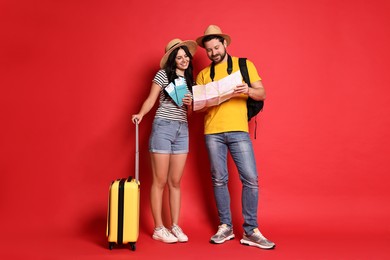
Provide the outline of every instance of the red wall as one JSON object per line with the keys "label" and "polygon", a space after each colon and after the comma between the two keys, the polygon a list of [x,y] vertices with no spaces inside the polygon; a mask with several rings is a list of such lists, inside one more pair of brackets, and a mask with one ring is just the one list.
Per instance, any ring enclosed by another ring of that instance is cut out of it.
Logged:
{"label": "red wall", "polygon": [[[231,55],[249,57],[258,68],[268,95],[264,111],[258,118],[257,138],[254,142],[260,175],[260,221],[268,231],[284,228],[299,228],[298,223],[305,223],[307,229],[355,231],[362,228],[377,233],[389,232],[389,182],[390,80],[388,71],[390,67],[389,1],[307,1],[249,1],[245,4],[230,0],[218,3],[202,0],[196,2],[176,1],[156,3],[128,1],[47,1],[1,1],[0,6],[0,68],[1,72],[0,117],[0,165],[1,179],[0,200],[1,218],[6,234],[29,232],[61,232],[104,237],[109,183],[113,180],[134,173],[134,143],[135,129],[130,120],[131,114],[137,112],[147,95],[166,43],[173,38],[194,39],[202,35],[208,24],[217,24],[233,38],[228,50]],[[209,174],[208,159],[203,140],[201,114],[195,114],[190,122],[190,152],[183,180],[182,223],[190,228],[188,222],[201,221],[211,230],[215,229],[217,221]],[[153,225],[149,205],[149,190],[151,174],[147,144],[154,112],[150,112],[140,126],[141,231],[149,233]],[[240,205],[240,186],[234,165],[230,163],[232,203],[235,226],[241,226]],[[204,50],[199,48],[194,63],[196,71],[208,64]]]}

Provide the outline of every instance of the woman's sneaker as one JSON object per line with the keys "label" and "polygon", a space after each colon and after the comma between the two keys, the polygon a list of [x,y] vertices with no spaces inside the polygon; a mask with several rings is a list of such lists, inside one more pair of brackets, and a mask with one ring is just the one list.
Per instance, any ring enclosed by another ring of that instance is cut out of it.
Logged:
{"label": "woman's sneaker", "polygon": [[165,243],[176,243],[178,240],[169,230],[164,227],[158,227],[160,228],[155,228],[154,231],[153,235],[153,239],[164,242]]}
{"label": "woman's sneaker", "polygon": [[188,239],[187,235],[185,235],[181,228],[178,225],[174,224],[171,229],[172,233],[175,235],[179,242],[187,242],[188,240]]}
{"label": "woman's sneaker", "polygon": [[241,244],[258,247],[262,249],[272,249],[275,247],[275,243],[265,238],[257,228],[253,230],[254,232],[253,234],[249,236],[244,233],[243,237],[240,241]]}

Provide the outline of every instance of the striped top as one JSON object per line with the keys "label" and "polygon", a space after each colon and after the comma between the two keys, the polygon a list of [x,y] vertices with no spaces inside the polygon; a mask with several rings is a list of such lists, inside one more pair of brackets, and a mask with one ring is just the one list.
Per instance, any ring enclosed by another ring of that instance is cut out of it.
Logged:
{"label": "striped top", "polygon": [[160,69],[156,74],[153,80],[156,84],[160,86],[161,88],[159,99],[159,106],[157,109],[155,117],[158,118],[187,122],[187,108],[184,104],[179,108],[176,104],[169,96],[166,92],[164,94],[164,88],[169,84],[167,75],[164,69]]}

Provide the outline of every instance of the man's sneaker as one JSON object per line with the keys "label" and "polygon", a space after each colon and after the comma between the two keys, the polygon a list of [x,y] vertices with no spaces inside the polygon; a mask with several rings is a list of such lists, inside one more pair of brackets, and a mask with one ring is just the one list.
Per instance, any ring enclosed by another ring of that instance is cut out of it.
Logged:
{"label": "man's sneaker", "polygon": [[154,231],[153,235],[153,239],[164,242],[165,243],[174,243],[178,241],[178,240],[169,230],[164,227],[159,227],[161,228],[155,228]]}
{"label": "man's sneaker", "polygon": [[275,247],[275,243],[265,238],[257,228],[256,227],[253,234],[249,236],[244,233],[243,237],[240,241],[241,244],[258,247],[262,249],[272,249]]}
{"label": "man's sneaker", "polygon": [[181,228],[178,225],[174,224],[171,229],[172,233],[175,235],[179,242],[187,242],[188,240],[188,239],[187,235],[185,235]]}
{"label": "man's sneaker", "polygon": [[219,244],[223,243],[228,240],[230,240],[234,238],[233,229],[225,224],[223,224],[218,227],[218,230],[216,234],[212,236],[210,242],[212,243]]}

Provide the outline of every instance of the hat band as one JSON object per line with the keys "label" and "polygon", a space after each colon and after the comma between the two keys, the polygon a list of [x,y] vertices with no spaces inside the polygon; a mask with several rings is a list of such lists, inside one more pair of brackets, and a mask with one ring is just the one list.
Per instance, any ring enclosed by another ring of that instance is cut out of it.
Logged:
{"label": "hat band", "polygon": [[173,48],[177,45],[181,43],[179,42],[175,44],[170,47],[167,51],[171,50]]}

